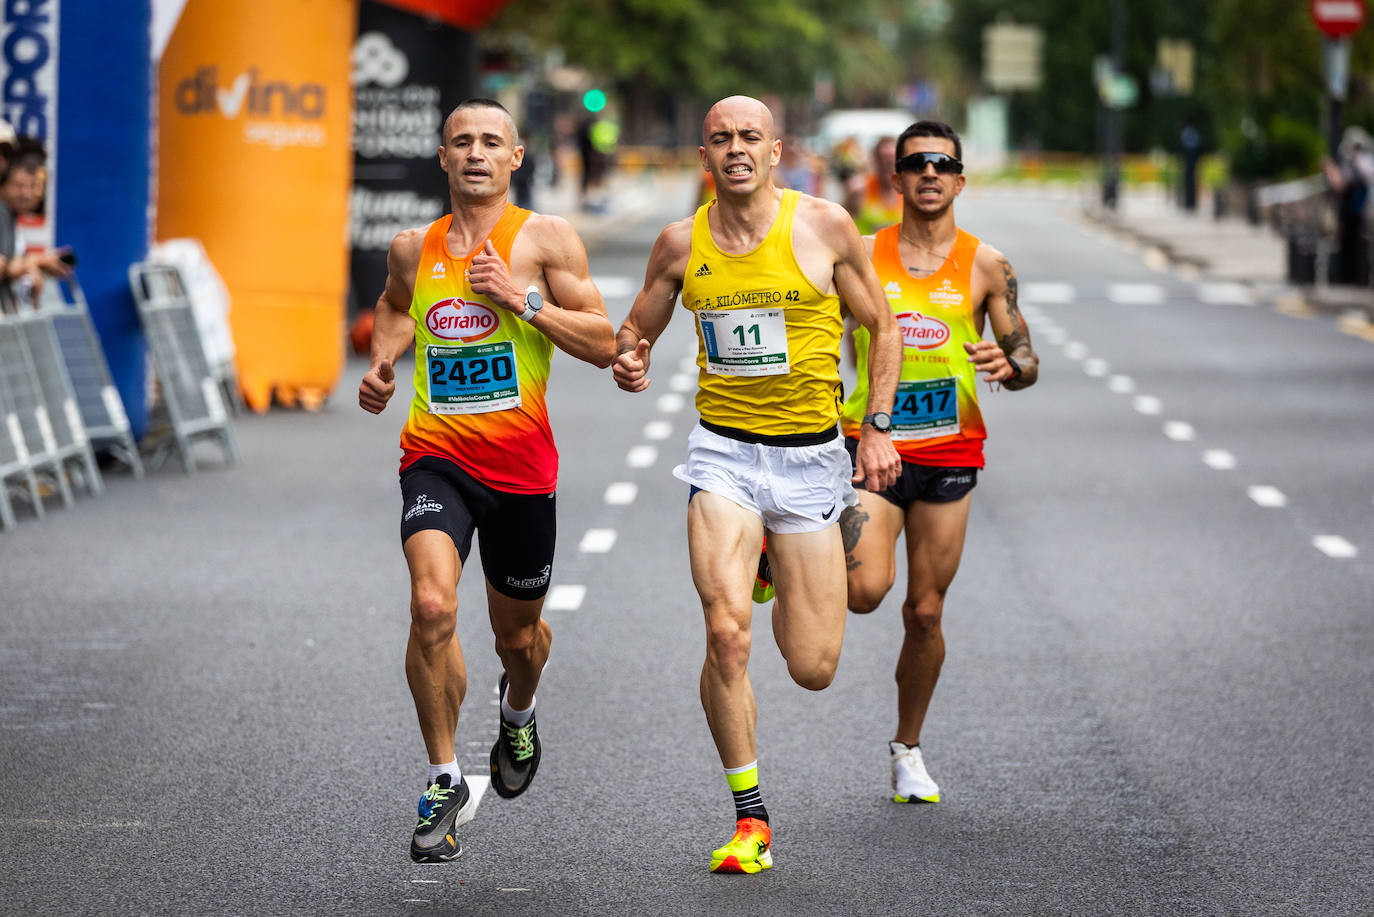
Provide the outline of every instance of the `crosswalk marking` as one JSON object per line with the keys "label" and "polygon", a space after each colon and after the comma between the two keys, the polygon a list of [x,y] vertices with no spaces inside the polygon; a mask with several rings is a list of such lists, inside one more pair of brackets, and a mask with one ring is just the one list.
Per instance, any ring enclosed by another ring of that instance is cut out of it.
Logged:
{"label": "crosswalk marking", "polygon": [[1163,303],[1165,298],[1163,288],[1160,284],[1138,283],[1113,283],[1108,285],[1107,296],[1109,300],[1118,304],[1129,305],[1155,305]]}

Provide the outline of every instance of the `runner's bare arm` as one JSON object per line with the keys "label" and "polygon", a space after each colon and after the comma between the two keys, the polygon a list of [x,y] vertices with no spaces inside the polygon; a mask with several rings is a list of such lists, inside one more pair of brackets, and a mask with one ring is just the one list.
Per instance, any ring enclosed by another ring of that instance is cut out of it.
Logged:
{"label": "runner's bare arm", "polygon": [[645,282],[616,338],[617,356],[613,365],[613,375],[618,386],[626,391],[641,392],[650,385],[647,375],[650,349],[670,321],[690,255],[692,217],[665,227],[656,241],[646,268]]}
{"label": "runner's bare arm", "polygon": [[[999,382],[1010,390],[1024,389],[1034,384],[1038,377],[1038,357],[1032,347],[1028,327],[1018,305],[1018,283],[1015,273],[1006,257],[997,249],[981,244],[975,257],[975,269],[982,274],[988,292],[983,303],[997,343],[982,340],[964,345],[976,367],[988,382]],[[1014,369],[1008,357],[1015,362],[1021,373]]]}
{"label": "runner's bare arm", "polygon": [[[835,241],[836,257],[834,276],[837,290],[853,318],[869,332],[870,340],[868,356],[869,394],[867,413],[891,413],[902,359],[902,343],[898,327],[863,241],[851,219],[838,206],[830,205],[824,212],[826,237]],[[853,480],[874,493],[883,490],[895,483],[902,464],[888,436],[865,424],[861,430]]]}
{"label": "runner's bare arm", "polygon": [[388,274],[385,287],[376,305],[372,332],[370,365],[359,386],[359,405],[370,413],[381,413],[394,393],[394,364],[413,344],[415,325],[410,309],[416,274],[423,244],[424,229],[402,231],[394,238],[388,252]]}
{"label": "runner's bare arm", "polygon": [[[544,300],[543,308],[529,321],[557,347],[572,356],[605,369],[614,357],[614,335],[601,294],[591,279],[586,251],[572,227],[561,217],[535,214],[528,219],[512,251],[512,259],[522,277],[533,275],[544,282],[534,282]],[[509,265],[502,261],[488,240],[482,252],[473,258],[469,271],[469,280],[474,290],[486,296],[495,304],[519,315],[525,311],[526,288],[515,280]]]}

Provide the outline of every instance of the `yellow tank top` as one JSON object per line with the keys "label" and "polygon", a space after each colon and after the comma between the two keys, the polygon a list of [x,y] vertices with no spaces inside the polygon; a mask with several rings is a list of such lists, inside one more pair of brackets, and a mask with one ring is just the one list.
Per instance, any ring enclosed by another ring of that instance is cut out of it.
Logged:
{"label": "yellow tank top", "polygon": [[796,190],[786,190],[773,226],[758,247],[745,254],[724,253],[713,240],[707,219],[711,202],[698,208],[693,222],[691,250],[682,288],[682,305],[693,312],[697,323],[699,383],[696,405],[703,421],[761,436],[783,436],[818,433],[835,427],[843,391],[838,371],[839,343],[843,330],[838,295],[821,292],[800,268],[792,246],[793,219],[801,196]]}
{"label": "yellow tank top", "polygon": [[[975,322],[976,306],[972,294],[972,270],[979,239],[961,229],[942,267],[926,278],[915,278],[903,266],[898,246],[900,225],[880,229],[874,237],[873,263],[899,325],[904,345],[899,387],[892,413],[894,446],[905,461],[932,466],[983,467],[983,441],[987,435],[977,401],[976,374],[963,345],[981,338]],[[842,427],[845,435],[857,439],[868,402],[868,331],[861,327],[854,331],[858,375],[857,386],[844,405]]]}

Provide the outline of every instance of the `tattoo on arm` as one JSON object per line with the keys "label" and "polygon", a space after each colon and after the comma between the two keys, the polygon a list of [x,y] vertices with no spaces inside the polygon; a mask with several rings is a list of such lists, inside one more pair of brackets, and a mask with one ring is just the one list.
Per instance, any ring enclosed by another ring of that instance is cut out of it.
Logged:
{"label": "tattoo on arm", "polygon": [[838,523],[842,537],[842,542],[846,557],[846,564],[847,570],[853,570],[862,564],[854,558],[853,552],[859,541],[863,525],[869,518],[869,514],[858,507],[846,507],[842,512]]}
{"label": "tattoo on arm", "polygon": [[1004,353],[1011,354],[1017,347],[1029,344],[1029,336],[1027,327],[1018,305],[1018,282],[1015,273],[1007,259],[1001,258],[999,263],[1002,270],[1006,287],[1005,296],[1007,316],[1015,329],[997,340]]}

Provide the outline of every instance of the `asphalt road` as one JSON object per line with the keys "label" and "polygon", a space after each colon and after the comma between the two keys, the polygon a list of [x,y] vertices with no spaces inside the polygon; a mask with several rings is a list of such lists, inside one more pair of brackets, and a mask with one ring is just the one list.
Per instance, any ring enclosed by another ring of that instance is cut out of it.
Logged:
{"label": "asphalt road", "polygon": [[[946,602],[947,661],[922,741],[943,800],[937,807],[892,805],[885,756],[894,721],[898,596],[869,617],[851,617],[836,683],[818,695],[791,684],[759,610],[751,669],[758,698],[761,787],[775,827],[775,870],[755,877],[709,876],[706,863],[733,826],[729,794],[696,698],[704,635],[685,556],[685,490],[671,475],[692,422],[691,323],[679,313],[656,350],[649,393],[621,394],[606,373],[558,356],[550,402],[562,454],[560,540],[548,612],[555,641],[538,702],[544,758],[532,790],[514,802],[485,794],[456,864],[416,867],[405,854],[425,759],[402,669],[408,584],[397,539],[399,403],[377,418],[355,407],[357,360],[320,414],[280,410],[237,420],[243,464],[226,468],[207,444],[203,470],[187,477],[170,463],[141,481],[111,474],[107,493],[0,535],[0,911],[9,914],[1294,914],[1368,914],[1373,860],[1374,666],[1374,347],[1322,319],[1300,319],[1241,302],[1246,291],[1156,273],[1078,220],[1068,199],[970,192],[957,205],[962,223],[1010,256],[1042,364],[1040,384],[1024,392],[987,394],[988,464],[975,493],[965,560]],[[475,557],[460,588],[460,629],[470,680],[457,746],[465,772],[481,776],[495,729],[498,672]],[[616,323],[625,315],[656,231],[682,202],[666,197],[597,232],[592,264]]]}

